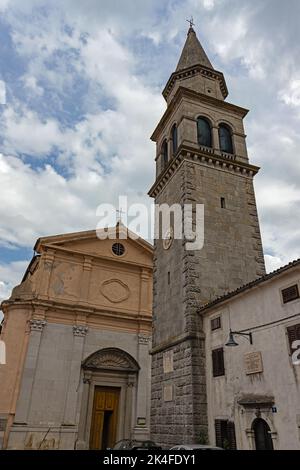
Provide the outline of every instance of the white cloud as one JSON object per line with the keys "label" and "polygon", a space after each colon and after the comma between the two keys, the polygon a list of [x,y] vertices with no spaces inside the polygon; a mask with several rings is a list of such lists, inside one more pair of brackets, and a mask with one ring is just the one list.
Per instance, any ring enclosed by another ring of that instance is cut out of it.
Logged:
{"label": "white cloud", "polygon": [[288,83],[287,87],[279,92],[279,98],[287,104],[293,107],[297,107],[300,106],[300,79],[293,79]]}
{"label": "white cloud", "polygon": [[[51,7],[42,0],[0,0],[0,10],[9,4],[4,17],[10,26],[16,51],[25,67],[17,82],[24,85],[24,101],[13,95],[15,84],[10,84],[10,102],[3,108],[1,136],[4,140],[2,148],[6,155],[0,157],[0,182],[2,194],[0,240],[3,245],[31,246],[39,235],[91,228],[96,226],[95,210],[100,201],[115,202],[119,194],[129,194],[133,200],[142,191],[144,203],[150,203],[146,193],[154,178],[154,145],[150,143],[149,136],[165,109],[160,92],[178,59],[184,38],[187,16],[193,14],[197,30],[215,66],[224,71],[234,103],[251,107],[251,115],[246,123],[250,161],[263,166],[256,183],[258,206],[261,217],[267,264],[271,268],[280,262],[284,263],[300,254],[297,227],[299,198],[297,182],[300,176],[300,160],[295,157],[299,147],[299,122],[295,116],[284,114],[282,108],[286,104],[294,108],[299,105],[298,41],[293,39],[298,27],[293,29],[294,16],[292,10],[290,24],[283,22],[280,3],[274,0],[271,15],[268,1],[256,3],[242,0],[187,0],[183,2],[167,1],[161,13],[161,2],[154,0],[136,1],[108,2],[93,0],[86,2],[77,0],[53,1]],[[78,80],[85,81],[86,90],[81,103],[74,103],[74,122],[62,122],[59,116],[67,114],[65,99],[69,98]],[[151,38],[151,50],[144,45],[145,38]],[[30,165],[20,153],[31,155]],[[47,15],[39,8],[42,4],[48,6]],[[145,70],[151,69],[151,81]],[[290,214],[297,215],[295,224]],[[274,42],[274,29],[278,33]]]}
{"label": "white cloud", "polygon": [[2,105],[6,104],[6,86],[4,81],[2,80],[0,80],[0,105]]}
{"label": "white cloud", "polygon": [[4,264],[0,264],[0,302],[3,300],[8,299],[11,293],[12,288],[20,283],[28,264],[28,261],[15,261],[15,262]]}

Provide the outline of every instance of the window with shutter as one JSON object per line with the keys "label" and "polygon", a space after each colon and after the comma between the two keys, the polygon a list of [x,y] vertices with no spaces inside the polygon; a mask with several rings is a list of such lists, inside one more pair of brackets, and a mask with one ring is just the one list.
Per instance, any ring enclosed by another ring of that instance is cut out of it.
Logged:
{"label": "window with shutter", "polygon": [[292,286],[284,289],[281,291],[282,295],[283,303],[287,303],[291,301],[295,300],[299,298],[299,292],[298,285],[296,284]]}
{"label": "window with shutter", "polygon": [[216,377],[225,375],[224,359],[224,355],[223,348],[219,348],[212,351],[212,360],[213,372],[213,376]]}
{"label": "window with shutter", "polygon": [[287,327],[287,331],[289,343],[290,353],[292,354],[294,350],[292,348],[293,341],[300,340],[300,324],[295,324],[297,325],[294,325]]}
{"label": "window with shutter", "polygon": [[221,328],[221,317],[219,317],[221,316],[217,317],[213,319],[211,319],[211,329],[212,331],[217,329]]}
{"label": "window with shutter", "polygon": [[215,421],[215,426],[216,446],[226,449],[236,450],[236,442],[235,429],[235,425],[233,421],[217,419]]}

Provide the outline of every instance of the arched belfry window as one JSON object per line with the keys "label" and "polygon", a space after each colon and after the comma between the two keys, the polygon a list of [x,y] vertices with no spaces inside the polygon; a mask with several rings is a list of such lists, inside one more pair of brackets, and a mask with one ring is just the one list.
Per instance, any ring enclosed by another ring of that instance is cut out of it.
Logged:
{"label": "arched belfry window", "polygon": [[261,418],[258,418],[253,421],[252,425],[252,429],[254,432],[255,442],[255,446],[256,450],[273,450],[273,445],[270,428],[266,421]]}
{"label": "arched belfry window", "polygon": [[212,138],[211,127],[210,123],[207,119],[203,117],[199,117],[197,120],[197,130],[198,144],[202,146],[211,147],[212,147]]}
{"label": "arched belfry window", "polygon": [[174,156],[177,152],[178,144],[177,127],[175,123],[172,128],[171,134],[172,140],[172,152]]}
{"label": "arched belfry window", "polygon": [[219,127],[219,131],[220,149],[221,151],[226,153],[233,154],[233,147],[231,131],[229,127],[225,124],[221,124]]}
{"label": "arched belfry window", "polygon": [[164,140],[163,144],[162,145],[162,153],[163,167],[165,168],[167,166],[168,162],[168,145],[167,140]]}

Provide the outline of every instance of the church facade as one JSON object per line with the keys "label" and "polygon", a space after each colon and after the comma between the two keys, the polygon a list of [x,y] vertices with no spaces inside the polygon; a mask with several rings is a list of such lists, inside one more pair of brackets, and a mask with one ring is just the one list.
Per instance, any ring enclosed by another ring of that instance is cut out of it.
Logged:
{"label": "church facade", "polygon": [[171,224],[168,243],[161,239],[155,240],[154,259],[154,280],[152,363],[151,428],[153,439],[165,447],[181,443],[205,442],[208,431],[205,350],[205,330],[202,316],[197,313],[201,305],[264,274],[265,270],[260,231],[252,179],[260,169],[249,162],[243,120],[249,111],[225,100],[228,92],[223,74],[215,70],[202,47],[193,28],[190,27],[184,47],[175,72],[171,76],[162,92],[168,107],[151,137],[156,144],[156,179],[149,193],[158,205],[191,205],[195,213],[197,204],[204,205],[204,244],[201,250],[187,250],[188,240],[182,231],[182,238],[171,236],[177,229]]}
{"label": "church facade", "polygon": [[21,284],[14,289],[11,298],[3,303],[4,320],[1,337],[6,345],[6,365],[0,365],[0,438],[4,449],[99,449],[113,446],[117,440],[128,438],[145,439],[149,437],[150,396],[150,358],[152,302],[152,246],[140,238],[124,238],[126,230],[123,224],[118,224],[115,239],[98,240],[95,231],[40,238],[35,247],[36,254],[28,268]]}

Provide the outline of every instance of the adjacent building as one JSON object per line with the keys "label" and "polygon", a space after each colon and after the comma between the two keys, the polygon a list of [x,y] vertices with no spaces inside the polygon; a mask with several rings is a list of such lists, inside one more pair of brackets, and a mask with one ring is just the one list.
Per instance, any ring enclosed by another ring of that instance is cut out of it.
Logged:
{"label": "adjacent building", "polygon": [[300,266],[300,259],[278,270],[262,277],[202,307],[199,313],[204,320],[204,328],[206,332],[206,370],[209,442],[226,448],[248,450],[261,449],[300,449]]}

